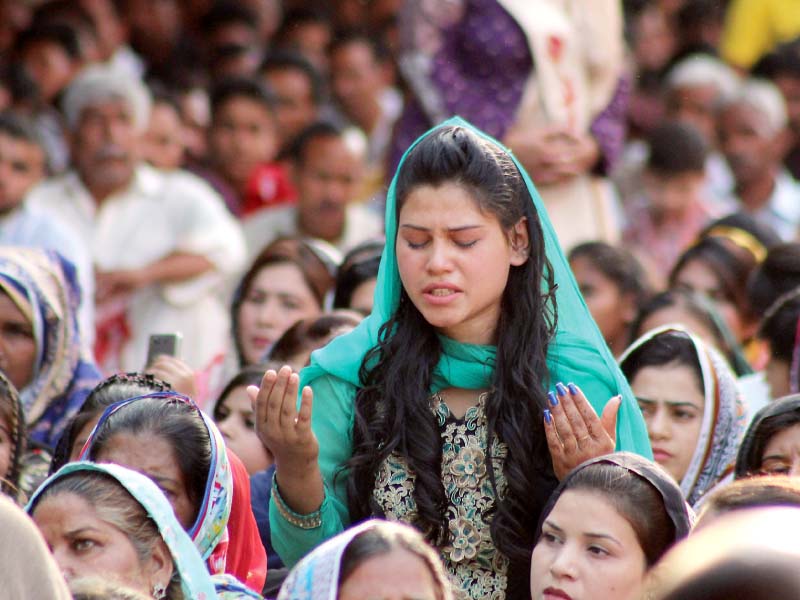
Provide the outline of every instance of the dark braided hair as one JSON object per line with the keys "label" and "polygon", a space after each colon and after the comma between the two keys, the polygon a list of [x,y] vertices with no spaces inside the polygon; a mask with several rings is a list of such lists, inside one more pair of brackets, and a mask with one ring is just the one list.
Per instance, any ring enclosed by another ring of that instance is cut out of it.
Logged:
{"label": "dark braided hair", "polygon": [[[547,350],[557,322],[552,268],[545,255],[543,233],[526,184],[510,156],[499,147],[461,126],[442,127],[422,140],[409,153],[399,171],[396,188],[398,214],[410,192],[421,185],[439,186],[450,182],[462,186],[482,210],[495,216],[506,232],[525,217],[530,239],[530,258],[520,266],[512,266],[503,296],[496,333],[497,353],[491,390],[486,400],[488,475],[496,497],[490,529],[495,546],[510,560],[508,598],[529,595],[529,565],[539,515],[556,483],[543,426],[543,410],[546,406]],[[417,512],[416,524],[434,545],[443,546],[450,536],[446,510],[448,502],[441,479],[442,442],[435,418],[431,412],[430,393],[433,373],[442,352],[437,334],[402,289],[398,310],[380,329],[378,344],[366,354],[360,370],[361,387],[356,396],[353,455],[349,462],[348,497],[352,519],[365,519],[376,512],[372,499],[377,473],[392,452],[402,455],[416,478],[413,494]],[[497,495],[497,469],[502,467],[508,487],[503,497]],[[506,445],[508,453],[502,464],[496,459],[498,441]]]}
{"label": "dark braided hair", "polygon": [[9,430],[11,449],[8,469],[6,473],[0,472],[0,492],[16,498],[19,492],[18,488],[21,471],[21,460],[26,450],[26,431],[24,415],[18,392],[6,377],[0,373],[0,424],[5,423]]}
{"label": "dark braided hair", "polygon": [[172,390],[171,385],[149,374],[134,372],[115,374],[97,384],[86,398],[80,409],[69,423],[57,444],[50,465],[50,474],[54,473],[62,466],[70,462],[70,456],[78,434],[86,425],[100,416],[107,407],[117,402],[131,398],[151,393]]}

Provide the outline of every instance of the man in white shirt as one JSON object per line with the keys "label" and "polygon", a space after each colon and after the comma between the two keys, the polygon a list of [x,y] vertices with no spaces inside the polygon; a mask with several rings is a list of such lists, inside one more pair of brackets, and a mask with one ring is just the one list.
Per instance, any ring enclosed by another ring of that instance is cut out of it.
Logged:
{"label": "man in white shirt", "polygon": [[66,120],[71,133],[73,170],[62,176],[48,180],[31,192],[29,201],[54,215],[86,242],[96,265],[97,350],[99,363],[107,370],[141,370],[146,357],[149,334],[179,332],[184,336],[183,359],[194,369],[204,369],[225,351],[229,330],[228,312],[217,295],[224,278],[242,267],[245,248],[240,229],[217,194],[198,178],[182,171],[162,172],[146,165],[138,158],[138,141],[147,126],[151,102],[149,92],[142,82],[103,65],[86,69],[68,88],[63,103]]}
{"label": "man in white shirt", "polygon": [[366,204],[353,202],[361,188],[364,175],[364,140],[356,130],[343,130],[331,124],[321,122],[308,127],[296,140],[291,153],[293,180],[298,194],[297,205],[262,210],[242,220],[250,258],[254,257],[260,250],[279,236],[296,235],[323,240],[345,252],[363,241],[382,235],[383,231],[382,216]]}

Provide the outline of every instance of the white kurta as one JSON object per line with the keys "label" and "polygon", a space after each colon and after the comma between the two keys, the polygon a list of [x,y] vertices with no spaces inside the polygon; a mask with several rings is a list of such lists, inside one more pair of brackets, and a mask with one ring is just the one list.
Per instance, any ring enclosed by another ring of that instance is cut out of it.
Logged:
{"label": "white kurta", "polygon": [[203,369],[226,348],[230,329],[229,312],[219,296],[219,290],[226,277],[242,268],[245,258],[244,239],[238,223],[228,212],[221,198],[199,178],[183,171],[165,172],[141,164],[127,189],[96,204],[74,171],[46,181],[31,192],[29,201],[55,217],[87,243],[98,269],[104,271],[141,268],[178,251],[203,256],[215,265],[216,270],[180,283],[150,286],[135,293],[128,304],[127,317],[132,336],[123,348],[119,367],[128,370],[139,370],[144,366],[149,334],[179,332],[184,336],[182,358],[194,369]]}

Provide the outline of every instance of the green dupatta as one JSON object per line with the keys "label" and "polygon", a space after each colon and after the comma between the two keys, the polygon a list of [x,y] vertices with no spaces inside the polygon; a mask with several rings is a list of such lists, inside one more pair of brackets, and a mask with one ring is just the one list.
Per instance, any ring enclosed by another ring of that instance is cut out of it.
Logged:
{"label": "green dupatta", "polygon": [[[395,177],[388,190],[386,205],[386,244],[382,257],[375,291],[373,312],[356,329],[335,339],[325,347],[312,353],[311,364],[301,372],[301,386],[310,385],[316,394],[312,426],[320,441],[320,467],[326,484],[326,497],[320,510],[322,526],[312,529],[303,529],[289,524],[276,508],[274,499],[270,511],[272,539],[276,549],[287,564],[291,565],[314,546],[345,528],[349,522],[343,476],[333,479],[342,460],[349,457],[352,434],[354,393],[360,385],[359,370],[365,354],[377,344],[379,330],[398,307],[401,286],[394,244],[397,232]],[[599,415],[609,398],[619,394],[623,395],[617,425],[617,449],[631,451],[652,459],[646,426],[631,391],[584,302],[538,192],[520,163],[514,158],[532,198],[541,222],[546,252],[554,271],[558,317],[556,334],[550,344],[547,358],[548,372],[543,375],[543,384],[549,387],[558,382],[573,382],[580,386]],[[491,386],[496,347],[465,344],[441,336],[442,354],[433,376],[432,393],[447,387],[478,389]],[[435,127],[462,126],[511,153],[495,140],[457,116]],[[402,169],[405,157],[427,133],[413,144],[401,159],[398,170]]]}

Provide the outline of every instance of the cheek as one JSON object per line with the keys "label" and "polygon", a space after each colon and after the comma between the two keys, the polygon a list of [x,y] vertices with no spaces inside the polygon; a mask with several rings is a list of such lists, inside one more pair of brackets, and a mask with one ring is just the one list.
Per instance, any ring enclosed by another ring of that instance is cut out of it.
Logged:
{"label": "cheek", "polygon": [[190,499],[186,490],[184,490],[181,495],[171,500],[176,517],[183,527],[187,530],[191,528],[196,518],[197,511]]}
{"label": "cheek", "polygon": [[258,308],[247,302],[244,302],[241,306],[239,310],[237,322],[238,322],[238,333],[240,338],[251,331],[256,320],[256,316],[258,312]]}
{"label": "cheek", "polygon": [[539,543],[535,546],[532,553],[531,562],[531,588],[532,596],[536,597],[541,590],[541,583],[550,563],[550,553],[544,544]]}
{"label": "cheek", "polygon": [[420,257],[409,251],[410,250],[399,243],[396,247],[396,252],[399,275],[404,288],[408,291],[412,284],[416,279],[422,267],[423,262]]}
{"label": "cheek", "polygon": [[645,571],[644,566],[637,561],[627,560],[621,561],[611,569],[601,571],[596,574],[602,588],[597,595],[591,596],[595,600],[639,600],[641,596],[641,588],[644,582]]}
{"label": "cheek", "polygon": [[689,422],[674,420],[672,424],[673,437],[680,442],[676,446],[679,458],[688,465],[696,448],[702,424],[702,414],[700,414]]}

